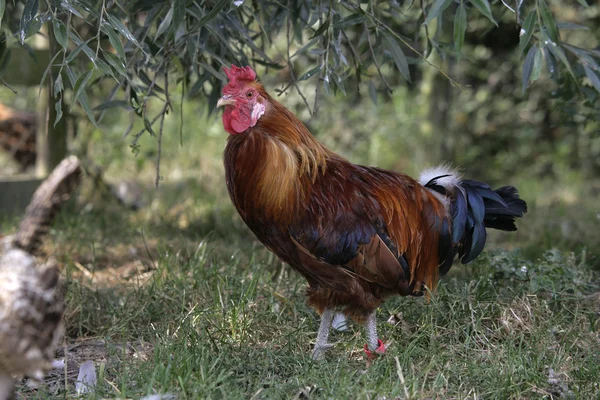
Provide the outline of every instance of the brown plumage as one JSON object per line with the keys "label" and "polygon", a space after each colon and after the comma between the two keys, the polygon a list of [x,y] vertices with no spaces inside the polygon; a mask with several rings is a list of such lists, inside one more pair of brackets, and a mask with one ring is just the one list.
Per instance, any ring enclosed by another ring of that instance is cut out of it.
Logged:
{"label": "brown plumage", "polygon": [[230,134],[224,156],[227,184],[231,198],[241,217],[261,242],[308,280],[308,301],[323,317],[314,355],[319,356],[328,346],[326,341],[333,310],[338,310],[367,326],[370,350],[384,351],[376,337],[374,311],[390,295],[420,295],[426,288],[435,289],[439,275],[446,273],[456,256],[466,263],[480,253],[485,241],[485,226],[514,231],[514,218],[522,216],[527,207],[512,187],[506,187],[494,191],[481,182],[463,180],[452,170],[441,168],[424,173],[420,183],[404,174],[353,164],[332,152],[319,143],[296,117],[266,92],[251,69],[233,67],[225,70],[231,82],[224,89],[219,104],[226,106],[223,118],[224,127]]}
{"label": "brown plumage", "polygon": [[[429,212],[445,219],[443,206],[437,198],[408,176],[352,164],[324,148],[308,132],[302,123],[282,124],[276,113],[292,114],[276,102],[275,112],[263,116],[259,125],[246,135],[230,136],[225,153],[227,184],[233,201],[241,216],[261,241],[304,275],[310,285],[308,301],[320,311],[327,307],[346,306],[348,313],[359,319],[366,317],[390,294],[408,294],[422,287],[415,282],[424,283],[433,289],[437,281],[438,258],[436,252],[419,252],[423,248],[436,249],[438,239],[429,228]],[[345,219],[360,219],[367,223],[382,227],[382,233],[387,233],[396,248],[391,251],[377,234],[370,241],[359,246],[356,257],[341,265],[332,265],[314,255],[301,244],[310,241],[302,227],[318,220],[318,237],[330,241],[332,247],[336,247],[336,228],[346,223]],[[405,277],[397,259],[398,254],[405,254],[410,268],[411,281]],[[297,233],[296,238],[288,233],[289,227]],[[276,138],[268,132],[278,132]],[[325,238],[329,232],[335,236]]]}

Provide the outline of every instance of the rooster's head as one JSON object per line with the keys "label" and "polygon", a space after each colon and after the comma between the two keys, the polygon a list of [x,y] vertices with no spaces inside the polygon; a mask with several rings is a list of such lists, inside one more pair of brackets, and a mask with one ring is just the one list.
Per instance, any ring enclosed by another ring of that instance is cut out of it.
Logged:
{"label": "rooster's head", "polygon": [[229,69],[225,67],[223,68],[229,82],[222,90],[223,96],[217,101],[217,107],[225,106],[222,120],[226,131],[231,134],[239,134],[243,133],[250,128],[255,126],[259,118],[264,114],[266,106],[265,98],[261,94],[261,85],[256,80],[256,73],[250,66],[240,67],[233,65]]}

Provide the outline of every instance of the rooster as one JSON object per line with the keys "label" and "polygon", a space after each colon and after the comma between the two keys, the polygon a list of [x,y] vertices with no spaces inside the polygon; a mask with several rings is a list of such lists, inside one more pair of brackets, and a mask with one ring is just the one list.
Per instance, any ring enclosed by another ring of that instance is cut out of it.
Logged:
{"label": "rooster", "polygon": [[228,81],[216,106],[224,107],[222,122],[229,135],[224,155],[227,188],[232,201],[244,222],[266,247],[306,278],[308,303],[320,314],[321,320],[312,356],[318,360],[329,347],[328,337],[333,318],[339,312],[365,326],[367,335],[366,353],[369,359],[385,352],[386,347],[377,335],[375,311],[387,297],[395,295],[421,295],[427,290],[435,290],[439,277],[447,273],[456,259],[467,264],[480,254],[486,241],[486,227],[515,232],[515,218],[523,216],[528,208],[514,187],[508,186],[493,190],[485,183],[463,179],[453,168],[439,167],[425,171],[418,181],[400,173],[353,164],[328,149],[314,138],[299,119],[267,93],[251,67],[235,67],[224,68]]}

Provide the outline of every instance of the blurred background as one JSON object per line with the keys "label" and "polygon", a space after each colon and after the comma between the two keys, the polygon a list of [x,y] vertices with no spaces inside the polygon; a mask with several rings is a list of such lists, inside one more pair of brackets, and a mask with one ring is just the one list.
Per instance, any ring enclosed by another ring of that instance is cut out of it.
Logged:
{"label": "blurred background", "polygon": [[[523,54],[519,54],[519,27],[509,13],[499,17],[497,29],[482,15],[470,18],[460,59],[451,55],[442,58],[434,51],[428,59],[463,86],[457,87],[431,66],[407,55],[412,81],[406,82],[390,62],[380,66],[388,82],[379,81],[373,64],[365,73],[373,79],[346,78],[345,90],[319,90],[317,114],[312,111],[318,79],[310,79],[298,83],[310,109],[292,86],[280,93],[290,82],[290,70],[255,66],[267,90],[302,119],[319,140],[353,162],[383,167],[415,176],[424,168],[444,162],[462,168],[466,177],[488,181],[492,186],[515,185],[529,205],[529,212],[515,235],[491,233],[491,245],[519,249],[532,260],[552,248],[580,252],[585,249],[595,264],[600,250],[600,112],[593,82],[584,79],[579,86],[564,70],[559,76],[550,64],[532,73],[536,79],[527,90],[523,90]],[[227,196],[221,157],[227,137],[220,120],[220,111],[214,112],[203,93],[183,97],[177,80],[172,78],[170,100],[174,109],[165,117],[161,146],[159,186],[155,187],[158,153],[158,136],[144,133],[133,147],[133,135],[144,128],[144,121],[130,108],[109,108],[96,127],[78,106],[66,111],[59,127],[67,131],[67,149],[88,159],[86,184],[73,211],[83,218],[106,218],[112,211],[131,233],[142,227],[168,233],[168,239],[200,238],[206,235],[253,243],[252,237],[235,212]],[[8,79],[24,67],[13,58],[3,78],[11,87],[0,86],[0,179],[6,181],[35,174],[40,147],[35,138],[36,123],[52,116],[45,109],[47,94],[33,84],[21,85]],[[562,41],[598,50],[600,33],[600,9],[596,4],[586,8],[574,1],[552,4],[552,13],[560,18]],[[286,35],[278,35],[267,53],[280,65],[285,65]],[[12,230],[23,208],[6,206],[1,216],[3,233]],[[87,89],[90,100],[106,98],[112,87],[101,80]],[[305,71],[320,55],[310,53],[292,60],[295,71]],[[438,38],[452,40],[452,23],[438,24]],[[152,99],[147,103],[148,113],[159,111],[163,104]],[[8,196],[12,186],[5,186],[4,197]],[[292,44],[292,52],[301,46]]]}

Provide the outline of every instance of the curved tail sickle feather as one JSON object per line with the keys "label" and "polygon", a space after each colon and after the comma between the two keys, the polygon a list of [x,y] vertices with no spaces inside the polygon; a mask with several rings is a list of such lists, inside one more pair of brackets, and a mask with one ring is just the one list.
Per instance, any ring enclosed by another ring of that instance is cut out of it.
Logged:
{"label": "curved tail sickle feather", "polygon": [[[444,166],[425,171],[421,174],[420,183],[431,191],[441,196],[443,200],[448,206],[451,217],[451,227],[452,261],[456,255],[463,264],[469,263],[477,257],[483,250],[487,236],[486,227],[505,231],[517,231],[515,219],[523,216],[527,211],[527,203],[520,198],[517,189],[511,186],[505,186],[495,190],[485,183],[473,180],[463,180],[455,170]],[[441,275],[445,274],[453,263],[446,260],[439,271]]]}

